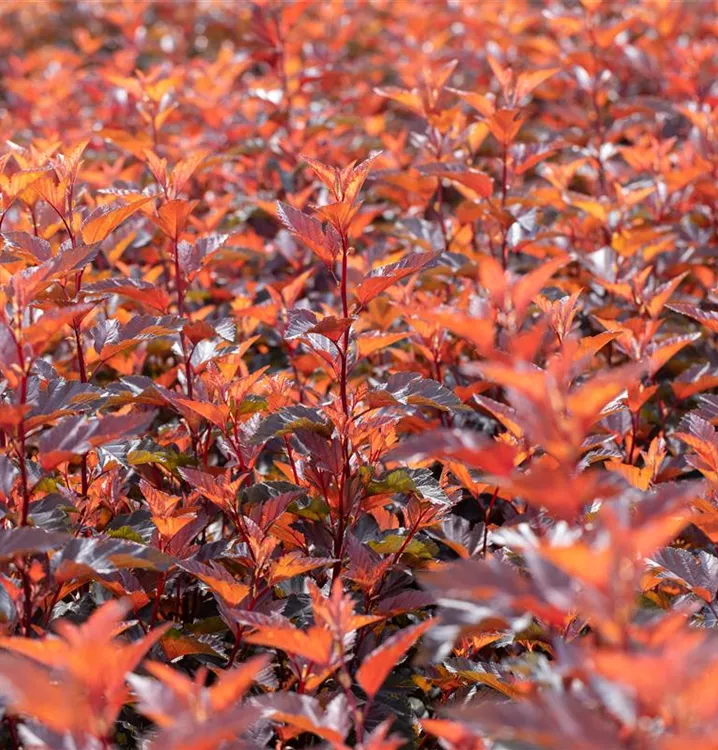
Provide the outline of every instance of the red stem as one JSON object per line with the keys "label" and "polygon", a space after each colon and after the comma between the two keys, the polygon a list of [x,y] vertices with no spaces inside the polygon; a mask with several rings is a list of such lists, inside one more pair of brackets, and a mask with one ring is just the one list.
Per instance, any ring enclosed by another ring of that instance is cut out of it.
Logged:
{"label": "red stem", "polygon": [[484,519],[484,527],[483,546],[482,555],[485,559],[487,555],[488,539],[488,529],[489,519],[494,506],[497,499],[499,488],[500,487],[496,486],[489,505],[486,511]]}
{"label": "red stem", "polygon": [[17,731],[17,717],[13,716],[7,716],[7,722],[13,750],[19,750],[22,746],[19,739]]}
{"label": "red stem", "polygon": [[[350,466],[349,445],[347,435],[343,434],[342,441],[343,466],[339,489],[339,497],[338,516],[334,540],[334,556],[336,560],[332,575],[332,584],[341,574],[344,541],[346,529],[346,496],[348,492],[350,483]],[[352,326],[348,326],[344,334],[339,354],[341,362],[340,381],[340,394],[343,412],[346,418],[344,426],[345,433],[349,423],[349,416],[350,412],[347,393],[348,375],[348,357],[350,330]],[[343,318],[349,318],[347,286],[348,253],[349,249],[346,232],[342,232],[342,267],[340,283],[340,290]]]}
{"label": "red stem", "polygon": [[164,571],[160,576],[158,583],[149,624],[150,630],[156,623],[158,618],[160,602],[164,591],[167,575]]}
{"label": "red stem", "polygon": [[[28,523],[30,500],[30,495],[27,472],[25,453],[26,453],[24,415],[21,415],[18,431],[19,446],[17,450],[20,468],[22,501],[20,516],[20,525],[25,527]],[[33,605],[31,584],[24,560],[22,560],[22,564],[17,566],[21,573],[24,603],[23,608],[23,626],[26,638],[30,634],[32,622],[32,611]],[[22,374],[20,388],[20,405],[24,406],[27,400],[27,384],[28,376],[22,344],[22,315],[18,313],[17,320],[17,335],[14,334],[17,356]]]}
{"label": "red stem", "polygon": [[231,652],[228,658],[226,669],[228,669],[232,667],[242,642],[243,629],[239,627],[235,636],[235,642]]}
{"label": "red stem", "polygon": [[[502,155],[502,174],[501,197],[501,208],[505,209],[508,191],[508,143],[504,141]],[[501,257],[502,267],[506,270],[508,263],[508,254],[507,233],[505,229],[502,229],[502,244]]]}
{"label": "red stem", "polygon": [[[80,380],[83,384],[88,382],[86,366],[79,323],[75,322],[73,325],[76,345],[78,366]],[[89,487],[87,453],[83,453],[81,460],[81,493],[83,497],[87,496]],[[78,286],[77,290],[79,293],[79,285],[82,279],[78,279]]]}
{"label": "red stem", "polygon": [[[343,411],[345,415],[349,414],[348,400],[347,395],[347,382],[348,378],[347,363],[350,330],[351,326],[348,326],[344,333],[342,340],[342,346],[340,352],[341,361],[340,390]],[[348,306],[347,283],[348,255],[348,240],[346,234],[342,232],[342,267],[340,283],[340,289],[342,308],[342,314],[344,318],[349,318]]]}
{"label": "red stem", "polygon": [[[175,274],[175,286],[176,290],[178,315],[183,318],[185,317],[185,309],[184,305],[185,291],[183,286],[182,273],[179,259],[178,244],[176,237],[173,241],[173,258]],[[183,331],[180,334],[180,341],[183,355],[185,371],[187,395],[190,400],[193,400],[193,389],[192,378],[191,355],[187,354],[186,338]]]}
{"label": "red stem", "polygon": [[293,453],[289,437],[285,435],[284,440],[290,462],[295,482],[295,484],[299,485],[299,480]]}
{"label": "red stem", "polygon": [[[72,326],[74,333],[76,346],[79,376],[80,380],[83,384],[88,382],[87,372],[83,349],[80,325],[78,322],[73,322]],[[67,231],[72,247],[76,247],[76,239],[71,227],[72,221],[72,186],[70,186],[68,198],[68,212],[70,219],[69,224],[62,212],[56,210]],[[87,496],[89,488],[89,482],[88,465],[87,461],[88,453],[84,453],[81,458],[81,493],[83,497]],[[76,275],[75,291],[75,295],[79,295],[81,288],[83,271],[79,271]]]}

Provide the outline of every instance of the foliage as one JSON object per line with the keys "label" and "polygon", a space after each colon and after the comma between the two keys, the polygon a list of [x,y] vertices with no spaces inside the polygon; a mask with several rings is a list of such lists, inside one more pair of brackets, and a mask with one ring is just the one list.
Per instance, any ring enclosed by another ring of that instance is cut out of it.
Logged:
{"label": "foliage", "polygon": [[564,0],[257,2],[128,0],[89,2],[5,0],[0,9],[0,127],[5,136],[0,165],[0,680],[3,748],[211,750],[268,747],[606,750],[717,749],[718,497],[718,87],[716,2]]}

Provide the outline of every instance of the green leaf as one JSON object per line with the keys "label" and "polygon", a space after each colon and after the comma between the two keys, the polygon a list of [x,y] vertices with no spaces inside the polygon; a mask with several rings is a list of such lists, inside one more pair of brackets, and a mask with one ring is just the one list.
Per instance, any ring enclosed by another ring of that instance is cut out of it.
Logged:
{"label": "green leaf", "polygon": [[371,481],[367,484],[366,489],[367,494],[371,496],[380,494],[391,493],[410,493],[415,491],[415,486],[414,482],[410,476],[407,469],[398,469],[390,472],[380,479]]}
{"label": "green leaf", "polygon": [[179,466],[193,465],[194,459],[170,450],[152,450],[140,449],[128,452],[127,457],[127,461],[128,465],[159,464],[174,472]]}
{"label": "green leaf", "polygon": [[137,531],[126,525],[119,528],[106,531],[107,535],[113,538],[117,538],[141,544],[145,544],[141,536]]}
{"label": "green leaf", "polygon": [[321,521],[329,515],[330,510],[328,505],[323,499],[316,497],[310,498],[306,496],[295,501],[288,506],[288,510],[294,514],[313,521]]}
{"label": "green leaf", "polygon": [[259,396],[249,395],[243,399],[239,405],[233,410],[236,415],[240,416],[252,414],[265,410],[268,406],[267,400]]}
{"label": "green leaf", "polygon": [[366,489],[368,496],[387,493],[408,494],[416,494],[426,499],[442,504],[449,504],[449,499],[440,486],[439,482],[433,476],[430,469],[398,469],[390,472],[380,479],[368,482]]}
{"label": "green leaf", "polygon": [[[433,542],[429,540],[421,540],[414,537],[404,548],[402,554],[408,554],[415,557],[428,560],[434,559],[438,556],[439,550],[438,546]],[[380,541],[373,541],[368,543],[371,548],[376,552],[382,554],[393,554],[399,552],[406,539],[406,535],[394,534],[389,534]]]}

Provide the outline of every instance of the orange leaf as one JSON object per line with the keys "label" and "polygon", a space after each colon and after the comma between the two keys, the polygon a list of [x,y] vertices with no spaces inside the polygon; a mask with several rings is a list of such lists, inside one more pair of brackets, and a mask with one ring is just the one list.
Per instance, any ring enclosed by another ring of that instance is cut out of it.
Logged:
{"label": "orange leaf", "polygon": [[374,697],[389,674],[395,667],[399,661],[418,639],[424,633],[436,623],[432,620],[426,620],[421,623],[404,629],[393,635],[368,655],[362,663],[356,674],[356,679],[358,683],[367,694],[370,699]]}
{"label": "orange leaf", "polygon": [[111,204],[94,211],[82,225],[82,239],[87,244],[101,242],[124,221],[145,205],[154,200],[154,196],[144,196],[128,204],[118,206]]}
{"label": "orange leaf", "polygon": [[185,227],[191,213],[198,204],[197,200],[188,201],[179,199],[175,199],[167,202],[160,206],[157,217],[155,219],[156,223],[165,234],[174,241],[178,241]]}
{"label": "orange leaf", "polygon": [[305,632],[294,627],[276,626],[267,626],[247,636],[245,640],[249,643],[275,648],[291,654],[301,656],[314,663],[321,666],[328,665],[331,661],[333,645],[333,639],[331,631],[314,626]]}

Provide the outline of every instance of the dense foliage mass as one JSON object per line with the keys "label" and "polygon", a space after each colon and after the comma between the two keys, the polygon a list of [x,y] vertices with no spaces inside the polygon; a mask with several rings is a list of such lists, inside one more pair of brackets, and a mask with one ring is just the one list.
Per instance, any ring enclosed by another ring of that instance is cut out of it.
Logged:
{"label": "dense foliage mass", "polygon": [[4,1],[0,7],[0,519],[0,692],[3,748],[201,750],[255,748],[678,750],[718,749],[718,436],[718,6],[714,2],[334,0],[330,2],[117,1],[51,2]]}

